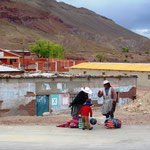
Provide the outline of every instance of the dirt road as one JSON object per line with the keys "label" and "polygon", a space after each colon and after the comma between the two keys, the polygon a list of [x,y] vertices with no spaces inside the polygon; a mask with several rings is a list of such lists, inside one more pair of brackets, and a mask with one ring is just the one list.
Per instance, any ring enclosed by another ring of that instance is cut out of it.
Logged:
{"label": "dirt road", "polygon": [[126,125],[124,126],[120,129],[109,130],[100,125],[99,126],[95,126],[93,130],[89,131],[89,130],[74,129],[68,128],[58,128],[54,126],[8,126],[4,125],[6,126],[0,126],[0,149],[3,150],[27,150],[25,149],[34,150],[47,150],[45,149],[53,150],[67,150],[65,149],[73,150],[77,149],[80,150],[86,148],[86,149],[95,150],[131,150],[142,150],[149,149],[150,143],[149,144],[150,134],[150,126],[138,125],[139,126],[135,125],[130,126]]}

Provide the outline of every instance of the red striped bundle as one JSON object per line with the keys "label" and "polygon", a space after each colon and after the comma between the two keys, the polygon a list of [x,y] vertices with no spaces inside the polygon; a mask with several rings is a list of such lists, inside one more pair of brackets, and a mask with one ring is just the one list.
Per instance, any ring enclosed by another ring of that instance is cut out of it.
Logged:
{"label": "red striped bundle", "polygon": [[115,128],[114,121],[112,120],[107,120],[106,124],[106,128],[109,129],[114,129]]}

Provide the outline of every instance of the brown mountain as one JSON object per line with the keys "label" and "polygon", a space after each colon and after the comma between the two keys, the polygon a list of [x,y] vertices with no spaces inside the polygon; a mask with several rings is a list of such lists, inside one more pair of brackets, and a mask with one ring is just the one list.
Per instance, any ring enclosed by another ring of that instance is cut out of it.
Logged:
{"label": "brown mountain", "polygon": [[[18,49],[26,47],[31,44],[36,40],[41,39],[52,41],[63,44],[67,50],[67,55],[82,56],[91,60],[95,59],[96,54],[101,53],[106,56],[108,61],[120,61],[126,58],[128,58],[130,62],[149,61],[149,56],[142,54],[145,51],[150,51],[150,40],[147,38],[134,33],[118,25],[113,21],[103,16],[98,15],[90,10],[83,8],[77,8],[66,4],[61,2],[59,3],[54,0],[29,0],[31,1],[23,0],[0,0],[0,47],[10,49]],[[129,48],[133,52],[129,54],[123,54],[121,49],[123,46]]]}

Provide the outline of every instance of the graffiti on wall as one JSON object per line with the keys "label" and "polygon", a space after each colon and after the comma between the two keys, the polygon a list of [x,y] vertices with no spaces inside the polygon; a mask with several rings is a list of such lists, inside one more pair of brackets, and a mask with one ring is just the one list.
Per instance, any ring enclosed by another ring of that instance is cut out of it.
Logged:
{"label": "graffiti on wall", "polygon": [[45,95],[43,94],[47,93],[53,93],[58,94],[63,93],[67,94],[66,93],[74,92],[77,87],[82,87],[82,84],[84,83],[80,82],[75,82],[77,81],[73,82],[74,81],[70,82],[48,82],[42,83],[44,82],[40,83],[41,82],[36,83],[36,92],[37,96],[38,94],[42,95],[41,94]]}
{"label": "graffiti on wall", "polygon": [[[91,89],[93,93],[91,94],[89,94],[89,98],[94,101],[95,100],[99,103],[97,104],[102,104],[103,102],[103,97],[100,98],[96,95],[98,95],[98,91],[101,90],[102,92],[103,88],[91,88]],[[116,91],[117,92],[128,92],[134,87],[130,85],[128,86],[122,86],[116,85],[112,85],[112,86]],[[119,101],[119,106],[121,106],[125,104],[127,104],[132,100],[129,98],[120,98]],[[80,92],[81,90],[81,88],[76,88],[75,87],[74,92]]]}
{"label": "graffiti on wall", "polygon": [[103,97],[99,98],[98,95],[98,91],[103,90],[103,88],[91,88],[91,89],[93,93],[91,94],[89,94],[89,98],[94,101],[95,100],[97,100],[98,104],[102,104],[103,102]]}
{"label": "graffiti on wall", "polygon": [[[2,110],[3,109],[18,108],[21,105],[25,105],[29,103],[34,99],[36,99],[35,92],[35,84],[31,83],[21,83],[21,85],[18,83],[8,83],[6,84],[0,84],[0,99],[3,100],[2,106]],[[30,93],[34,93],[31,95],[26,94],[29,92]]]}
{"label": "graffiti on wall", "polygon": [[68,108],[70,101],[70,95],[68,94],[52,94],[50,97],[50,106],[52,110],[52,112],[56,112],[61,110],[68,109]]}
{"label": "graffiti on wall", "polygon": [[[70,102],[70,98],[71,98],[70,94],[66,93],[68,94],[58,94],[54,96],[55,95],[51,95],[51,107],[53,111],[54,112],[59,111],[64,109],[68,109],[69,104]],[[94,101],[94,100],[97,101],[98,104],[102,104],[103,102],[103,97],[100,98],[96,95],[98,95],[98,91],[101,90],[103,90],[103,88],[91,88],[91,89],[93,93],[91,94],[89,94],[89,98]],[[119,92],[117,91],[122,92],[128,92],[134,87],[132,86],[123,86],[121,87],[116,87],[114,88],[118,90],[115,91]],[[119,106],[122,106],[129,103],[132,100],[129,98],[119,98]],[[77,93],[81,91],[81,88],[75,88],[74,91],[74,93]]]}
{"label": "graffiti on wall", "polygon": [[61,100],[62,106],[69,106],[70,100],[70,95],[68,94],[62,94],[61,96]]}
{"label": "graffiti on wall", "polygon": [[67,84],[65,83],[57,83],[57,90],[61,91],[59,92],[62,93],[67,93],[68,91]]}
{"label": "graffiti on wall", "polygon": [[42,96],[37,96],[37,103],[44,104],[46,103],[46,95]]}
{"label": "graffiti on wall", "polygon": [[122,106],[129,103],[130,101],[131,103],[131,99],[129,98],[119,98],[119,106]]}
{"label": "graffiti on wall", "polygon": [[120,86],[119,88],[119,92],[129,92],[130,90],[133,86]]}
{"label": "graffiti on wall", "polygon": [[59,104],[59,95],[58,94],[54,94],[52,95],[51,95],[50,99],[50,103],[52,107],[60,105]]}

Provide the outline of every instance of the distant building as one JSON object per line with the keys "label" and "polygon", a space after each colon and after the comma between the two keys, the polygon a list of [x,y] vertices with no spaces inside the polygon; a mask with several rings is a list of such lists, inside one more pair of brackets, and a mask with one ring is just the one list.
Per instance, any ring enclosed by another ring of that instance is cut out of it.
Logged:
{"label": "distant building", "polygon": [[82,63],[71,67],[70,69],[70,73],[77,74],[95,75],[113,76],[118,75],[116,76],[121,75],[129,76],[132,75],[137,75],[137,87],[139,87],[150,88],[150,63],[116,63]]}
{"label": "distant building", "polygon": [[44,71],[61,72],[69,72],[69,67],[87,61],[81,60],[70,60],[54,58],[40,58],[36,57],[36,55],[29,51],[25,50],[6,50],[0,49],[0,65],[4,64],[13,66],[19,69],[21,68],[26,71]]}
{"label": "distant building", "polygon": [[0,49],[0,65],[3,64],[10,65],[14,65],[14,63],[19,63],[20,61],[21,56],[17,54],[10,52],[9,52],[5,50]]}
{"label": "distant building", "polygon": [[36,54],[32,53],[31,51],[25,50],[5,50],[5,51],[17,54],[23,57],[24,57],[28,58],[26,57],[35,58],[36,57],[37,58]]}

